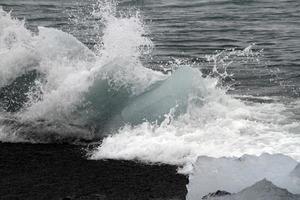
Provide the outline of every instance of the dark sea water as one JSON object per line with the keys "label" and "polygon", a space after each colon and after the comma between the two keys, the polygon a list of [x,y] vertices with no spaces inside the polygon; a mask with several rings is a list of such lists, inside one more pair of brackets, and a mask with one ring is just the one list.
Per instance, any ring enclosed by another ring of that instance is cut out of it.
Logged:
{"label": "dark sea water", "polygon": [[[291,193],[300,194],[300,170],[291,172],[300,160],[300,1],[296,0],[197,0],[121,0],[115,5],[115,1],[75,0],[0,0],[0,48],[0,141],[1,157],[0,165],[7,181],[2,181],[0,187],[5,187],[6,199],[30,199],[22,189],[18,188],[16,196],[9,194],[19,182],[34,185],[38,183],[37,176],[45,177],[44,185],[54,181],[38,167],[37,161],[27,163],[38,170],[34,175],[20,173],[19,166],[11,170],[15,166],[26,163],[22,158],[32,154],[35,160],[56,162],[53,168],[46,166],[45,172],[54,173],[55,178],[66,169],[61,163],[70,151],[69,165],[85,165],[50,187],[43,199],[50,199],[51,192],[61,184],[63,188],[53,199],[84,194],[80,189],[80,182],[92,193],[105,194],[100,198],[117,199],[168,199],[173,198],[184,199],[186,179],[181,175],[175,173],[174,167],[168,165],[150,166],[130,162],[134,160],[149,163],[162,163],[179,166],[179,172],[191,176],[187,199],[192,200],[220,189],[236,192],[243,190],[229,181],[224,183],[206,171],[210,176],[202,178],[201,172],[205,167],[206,159],[201,164],[201,156],[220,157],[240,157],[246,154],[255,155],[259,158],[243,157],[248,168],[256,179],[247,186],[266,178],[280,188],[287,188]],[[108,171],[114,179],[110,179],[106,172],[89,182],[84,175],[85,168],[99,174],[97,167]],[[99,144],[87,153],[89,161],[84,162],[85,156],[78,155],[79,144],[85,147],[91,143]],[[233,160],[221,160],[215,163],[219,170],[234,168]],[[228,170],[229,177],[239,177],[233,180],[248,180],[247,175]],[[126,163],[109,160],[114,167],[112,171],[101,159],[130,160]],[[260,157],[261,153],[282,154],[290,158],[272,157]],[[146,190],[140,189],[138,176],[147,176],[144,183]],[[78,176],[75,187],[67,188],[64,184],[71,184],[73,175]],[[292,185],[285,173],[298,174]],[[256,166],[251,165],[251,159],[260,159],[257,163],[269,163]],[[197,180],[207,180],[207,188],[197,190],[203,183]],[[149,183],[151,173],[155,174],[153,180],[159,187]],[[265,175],[268,166],[274,166],[272,173]],[[129,176],[123,176],[126,170],[132,167],[136,169],[129,172]],[[101,176],[111,185],[103,190],[106,181],[101,182]],[[127,179],[133,186],[122,188]],[[102,189],[95,189],[100,179]],[[40,145],[24,145],[23,141]],[[281,172],[285,175],[278,176],[271,175]],[[121,192],[134,194],[123,196]],[[79,188],[80,192],[76,194],[75,188]],[[165,176],[163,183],[159,177]],[[201,170],[194,173],[193,168]],[[45,159],[44,154],[52,159]]]}
{"label": "dark sea water", "polygon": [[[120,1],[119,9],[131,9],[135,8],[140,10],[149,30],[149,35],[155,44],[155,62],[168,61],[172,58],[200,59],[208,54],[212,54],[216,51],[233,48],[242,49],[254,43],[256,51],[263,50],[263,63],[253,65],[249,64],[232,66],[230,70],[234,73],[235,80],[240,84],[236,87],[242,94],[265,95],[272,95],[290,97],[299,97],[300,55],[299,40],[300,36],[299,11],[300,2],[283,0],[277,1],[229,1],[225,0],[211,1],[197,1],[193,0],[183,1],[163,1],[151,0],[153,1]],[[1,6],[7,11],[13,10],[13,15],[19,18],[25,18],[28,26],[32,28],[39,26],[52,27],[70,32],[85,44],[92,46],[98,32],[94,31],[95,18],[80,19],[78,24],[69,20],[78,15],[83,16],[91,11],[93,1],[82,1],[74,0],[60,1],[56,0],[50,1],[29,1],[1,0]]]}

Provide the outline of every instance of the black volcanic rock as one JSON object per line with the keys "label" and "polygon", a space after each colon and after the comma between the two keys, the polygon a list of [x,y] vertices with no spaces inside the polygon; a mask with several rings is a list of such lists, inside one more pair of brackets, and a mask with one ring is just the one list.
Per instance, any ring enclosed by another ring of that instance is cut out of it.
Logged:
{"label": "black volcanic rock", "polygon": [[86,200],[90,199],[121,200],[125,200],[168,199],[185,199],[186,192],[187,177],[176,173],[177,166],[163,165],[148,165],[130,161],[106,160],[88,160],[85,156],[85,147],[72,145],[60,144],[18,144],[0,143],[0,189],[1,199],[40,200],[58,200],[67,199]]}
{"label": "black volcanic rock", "polygon": [[107,200],[107,197],[105,195],[95,194],[92,194],[88,195],[73,197],[67,197],[60,199],[63,200]]}
{"label": "black volcanic rock", "polygon": [[208,199],[212,197],[217,197],[224,196],[232,194],[226,191],[219,190],[213,193],[209,193],[209,194],[202,197],[203,200],[204,200]]}

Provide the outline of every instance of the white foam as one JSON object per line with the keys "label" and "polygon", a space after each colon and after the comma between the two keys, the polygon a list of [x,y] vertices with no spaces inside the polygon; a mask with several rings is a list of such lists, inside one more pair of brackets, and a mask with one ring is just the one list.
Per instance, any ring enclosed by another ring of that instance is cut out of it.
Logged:
{"label": "white foam", "polygon": [[[160,125],[146,122],[136,126],[126,126],[122,128],[115,134],[104,139],[98,148],[93,152],[92,159],[112,158],[115,159],[136,159],[148,162],[160,162],[185,166],[185,170],[191,170],[191,164],[195,162],[198,156],[205,155],[216,157],[229,156],[241,156],[244,154],[250,154],[259,155],[264,152],[273,153],[283,153],[299,160],[300,158],[300,150],[298,147],[300,143],[300,137],[298,133],[300,129],[300,122],[292,118],[296,116],[289,111],[289,106],[281,103],[270,103],[266,104],[256,103],[250,103],[246,104],[239,100],[226,94],[226,90],[218,87],[218,79],[209,77],[203,78],[201,73],[199,72],[194,74],[199,81],[195,81],[192,92],[189,94],[190,98],[188,102],[188,112],[175,119],[169,117]],[[230,59],[235,56],[256,59],[260,56],[260,52],[255,53],[251,50],[252,45],[242,50],[237,50],[223,51],[215,55],[207,56],[208,61],[214,64],[214,74],[222,78],[230,75],[227,72],[227,68],[231,61]]]}
{"label": "white foam", "polygon": [[[95,54],[73,36],[69,34],[53,28],[38,27],[38,33],[34,34],[24,27],[24,22],[10,17],[12,16],[1,9],[0,26],[6,27],[0,33],[1,38],[0,43],[1,50],[0,71],[1,80],[0,87],[8,84],[14,79],[27,71],[34,69],[43,75],[41,79],[36,81],[36,89],[31,90],[41,92],[28,92],[28,97],[31,101],[27,102],[25,107],[14,116],[24,121],[33,121],[38,119],[42,119],[75,123],[77,119],[75,113],[78,106],[85,102],[85,97],[89,95],[89,89],[99,80],[103,80],[107,81],[112,89],[117,90],[126,88],[132,97],[144,92],[151,85],[158,81],[167,78],[161,73],[145,68],[140,60],[140,56],[144,55],[148,50],[152,48],[152,42],[145,36],[145,32],[143,24],[138,14],[117,17],[112,13],[107,14],[104,23],[105,27],[103,37],[98,41],[100,45]],[[6,45],[8,35],[13,30],[13,40],[9,36],[10,46]],[[94,14],[99,11],[95,10]]]}
{"label": "white foam", "polygon": [[4,86],[24,72],[26,67],[30,66],[33,63],[37,62],[36,58],[30,44],[34,38],[31,32],[27,30],[24,26],[24,21],[20,21],[11,17],[10,13],[7,13],[0,8],[0,70],[0,87]]}
{"label": "white foam", "polygon": [[[198,93],[191,94],[191,100],[188,106],[188,112],[176,119],[167,118],[161,125],[157,125],[147,122],[133,127],[129,126],[124,127],[116,134],[105,138],[99,147],[94,153],[92,157],[94,159],[108,158],[119,159],[136,159],[148,162],[160,162],[186,166],[186,170],[190,170],[191,164],[195,162],[198,156],[205,155],[214,157],[231,156],[241,156],[245,154],[259,155],[264,152],[273,153],[282,153],[290,156],[300,161],[300,137],[298,133],[300,125],[298,121],[292,119],[293,114],[289,113],[287,107],[280,103],[262,104],[258,103],[254,103],[247,105],[241,101],[233,98],[226,94],[225,91],[216,87],[217,82],[216,79],[202,78],[200,72],[198,76],[200,83]],[[207,90],[204,97],[198,95]]]}

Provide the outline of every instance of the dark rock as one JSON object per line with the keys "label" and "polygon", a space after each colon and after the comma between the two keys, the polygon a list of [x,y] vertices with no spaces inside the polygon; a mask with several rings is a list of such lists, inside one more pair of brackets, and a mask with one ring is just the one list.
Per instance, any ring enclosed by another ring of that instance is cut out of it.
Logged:
{"label": "dark rock", "polygon": [[60,200],[64,199],[89,200],[122,200],[173,199],[184,200],[187,192],[186,187],[188,180],[186,176],[177,174],[177,166],[163,165],[148,165],[132,161],[110,160],[90,160],[86,158],[86,146],[81,146],[62,144],[22,144],[0,143],[0,200],[4,197],[15,197],[3,199],[42,200]]}
{"label": "dark rock", "polygon": [[74,197],[68,197],[70,196],[62,198],[61,200],[107,200],[106,196],[105,195],[97,194],[91,194],[87,195],[83,195]]}
{"label": "dark rock", "polygon": [[66,197],[62,198],[62,200],[72,200],[74,198],[70,197]]}
{"label": "dark rock", "polygon": [[219,190],[213,193],[209,193],[209,194],[202,197],[203,200],[206,199],[208,199],[212,197],[218,197],[223,196],[230,195],[232,194],[226,191]]}

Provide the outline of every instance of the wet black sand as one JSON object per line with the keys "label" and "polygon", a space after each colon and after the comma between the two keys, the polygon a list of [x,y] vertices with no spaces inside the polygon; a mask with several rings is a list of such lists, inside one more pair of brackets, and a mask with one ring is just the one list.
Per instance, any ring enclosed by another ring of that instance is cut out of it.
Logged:
{"label": "wet black sand", "polygon": [[176,174],[176,167],[167,165],[147,165],[130,161],[103,160],[97,161],[91,160],[87,160],[82,146],[69,145],[63,144],[18,144],[0,143],[0,191],[1,199],[40,199],[115,199],[126,200],[137,199],[141,200],[146,199],[185,199],[186,191],[187,177],[182,175]]}

